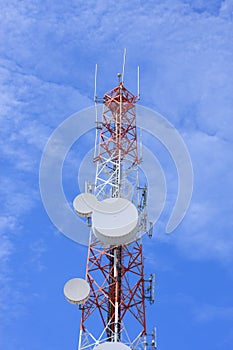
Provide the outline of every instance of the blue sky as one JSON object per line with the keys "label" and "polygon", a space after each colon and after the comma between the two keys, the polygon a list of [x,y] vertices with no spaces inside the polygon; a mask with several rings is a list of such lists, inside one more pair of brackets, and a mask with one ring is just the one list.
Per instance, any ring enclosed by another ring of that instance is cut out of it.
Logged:
{"label": "blue sky", "polygon": [[[185,140],[192,159],[195,178],[192,202],[185,219],[172,235],[164,235],[169,209],[169,202],[154,230],[153,242],[145,240],[146,272],[157,272],[156,303],[147,307],[148,327],[157,326],[159,349],[168,350],[175,348],[190,350],[196,349],[231,350],[233,339],[233,289],[232,188],[233,168],[232,164],[233,56],[232,36],[233,1],[172,0],[155,1],[72,1],[1,1],[0,26],[0,62],[1,158],[0,193],[2,206],[0,218],[0,348],[6,350],[75,349],[78,340],[79,314],[77,309],[65,302],[62,292],[64,282],[72,277],[84,275],[86,256],[86,248],[71,241],[57,231],[48,218],[40,199],[38,174],[41,155],[48,138],[54,129],[70,115],[92,105],[94,65],[99,64],[98,90],[100,95],[116,85],[116,73],[121,69],[123,47],[127,47],[126,86],[135,92],[137,64],[141,66],[141,103],[161,113],[175,126]],[[76,179],[71,169],[76,163],[73,153],[64,176],[65,189],[70,201],[77,193]],[[169,172],[165,177],[174,179]],[[161,164],[167,161],[161,157]]]}

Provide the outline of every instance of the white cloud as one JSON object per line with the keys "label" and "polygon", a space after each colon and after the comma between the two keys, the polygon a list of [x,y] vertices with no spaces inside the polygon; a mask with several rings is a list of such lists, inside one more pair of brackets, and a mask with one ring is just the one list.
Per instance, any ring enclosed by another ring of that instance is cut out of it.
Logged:
{"label": "white cloud", "polygon": [[47,246],[43,240],[41,239],[40,239],[33,242],[30,247],[31,253],[31,262],[34,267],[38,272],[42,272],[46,267],[44,263],[43,262],[43,256],[46,251],[47,251]]}
{"label": "white cloud", "polygon": [[222,3],[220,11],[220,16],[224,18],[232,20],[233,16],[233,1],[231,0],[224,0],[226,1],[222,1]]}
{"label": "white cloud", "polygon": [[233,320],[233,307],[225,307],[208,304],[203,304],[205,305],[200,305],[200,307],[195,310],[194,314],[197,321],[202,322],[206,322],[218,320],[222,321],[223,320]]}
{"label": "white cloud", "polygon": [[[39,199],[37,176],[41,152],[51,132],[69,115],[91,104],[93,85],[94,63],[99,62],[98,91],[100,96],[117,81],[116,73],[121,69],[123,47],[127,47],[127,59],[125,80],[131,90],[136,91],[136,65],[141,65],[141,103],[153,107],[166,116],[182,133],[190,150],[195,172],[195,184],[193,201],[184,221],[173,237],[162,236],[163,222],[158,224],[161,234],[155,234],[155,238],[176,245],[191,259],[216,259],[231,266],[233,253],[232,232],[232,112],[233,108],[232,101],[232,13],[233,5],[231,0],[219,1],[140,1],[128,2],[121,0],[117,2],[96,1],[38,2],[11,0],[1,4],[0,25],[1,56],[0,61],[0,89],[1,139],[0,143],[3,164],[2,171],[3,181],[0,191],[1,202],[5,205],[0,220],[0,263],[4,271],[0,276],[0,280],[5,282],[4,290],[0,295],[0,306],[7,307],[6,299],[14,292],[12,310],[21,303],[20,289],[13,291],[8,262],[14,252],[14,234],[21,234],[23,221],[35,206]],[[29,255],[34,269],[38,272],[44,269],[43,255],[47,251],[43,241],[32,236]],[[232,317],[232,310],[205,305],[201,314],[199,308],[194,316],[201,321]],[[160,269],[171,270],[169,263],[160,256],[156,262]],[[73,161],[72,153],[68,160]]]}
{"label": "white cloud", "polygon": [[13,250],[13,245],[8,235],[7,236],[7,232],[11,231],[16,228],[15,227],[16,223],[14,217],[10,217],[2,216],[0,218],[0,264],[2,273],[3,273],[5,265],[5,264],[9,258]]}
{"label": "white cloud", "polygon": [[191,295],[189,295],[182,293],[177,293],[173,294],[164,294],[161,298],[161,302],[166,305],[173,304],[181,305],[187,309],[190,313],[190,315],[196,322],[201,323],[206,323],[214,321],[231,321],[233,318],[233,307],[229,306],[223,306],[216,302],[216,304],[213,304],[201,301]]}
{"label": "white cloud", "polygon": [[[15,257],[21,254],[17,245],[25,234],[23,241],[28,242],[30,254],[25,252],[25,260],[27,255],[30,262],[31,269],[38,273],[44,271],[45,265],[43,261],[46,250],[45,244],[32,235],[28,238],[28,224],[30,227],[30,215],[40,200],[38,184],[38,173],[41,154],[49,136],[53,129],[62,121],[64,117],[89,104],[89,99],[81,95],[78,90],[72,87],[44,81],[33,75],[24,73],[22,68],[15,61],[0,58],[0,96],[0,112],[1,138],[0,142],[1,156],[0,197],[1,202],[0,235],[0,280],[4,286],[0,292],[1,317],[5,319],[6,313],[9,320],[22,312],[26,301],[23,295],[27,284],[26,277],[19,282],[15,275],[18,268],[12,268]],[[20,244],[21,250],[27,247]]]}

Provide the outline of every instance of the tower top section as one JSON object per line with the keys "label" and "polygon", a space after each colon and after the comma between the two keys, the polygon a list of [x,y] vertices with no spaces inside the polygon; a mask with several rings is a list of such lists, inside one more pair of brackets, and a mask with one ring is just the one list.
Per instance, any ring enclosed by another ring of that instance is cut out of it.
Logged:
{"label": "tower top section", "polygon": [[129,90],[125,88],[122,81],[120,81],[118,85],[113,89],[109,91],[104,94],[104,102],[106,106],[110,108],[112,112],[116,112],[118,113],[120,112],[119,108],[121,103],[122,104],[123,110],[122,112],[127,112],[127,110],[132,109],[134,105],[139,99],[136,95],[132,94]]}
{"label": "tower top section", "polygon": [[140,161],[138,154],[137,139],[136,114],[136,104],[138,97],[125,88],[121,80],[117,86],[104,94],[102,116],[101,121],[97,121],[97,133],[94,160],[97,164],[95,187],[95,194],[99,200],[104,195],[102,199],[110,197],[124,197],[130,199],[137,188],[130,190],[131,194],[129,194],[129,177],[131,172],[136,173],[138,165]]}

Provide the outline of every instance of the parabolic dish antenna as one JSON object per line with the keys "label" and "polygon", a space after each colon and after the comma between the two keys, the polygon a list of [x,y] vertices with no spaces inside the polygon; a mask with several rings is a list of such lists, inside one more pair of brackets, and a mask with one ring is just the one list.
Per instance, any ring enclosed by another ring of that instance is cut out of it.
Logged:
{"label": "parabolic dish antenna", "polygon": [[83,304],[88,300],[90,293],[90,287],[86,280],[85,280],[81,278],[75,278],[71,279],[67,282],[66,283],[64,287],[64,294],[66,298],[70,303],[75,304]]}
{"label": "parabolic dish antenna", "polygon": [[73,206],[77,214],[82,217],[91,217],[93,211],[97,204],[97,199],[94,194],[88,193],[83,193],[81,194],[80,194],[75,198],[73,202]]}
{"label": "parabolic dish antenna", "polygon": [[102,201],[98,201],[97,205],[96,206],[95,211],[101,212],[101,213],[105,212],[111,214],[116,213],[121,211],[131,203],[130,201],[124,198],[108,198]]}
{"label": "parabolic dish antenna", "polygon": [[103,343],[95,347],[94,350],[130,350],[130,347],[129,347],[124,344],[120,342],[106,342],[104,343]]}
{"label": "parabolic dish antenna", "polygon": [[92,221],[93,229],[94,233],[101,243],[105,245],[118,245],[127,244],[133,241],[137,238],[138,220],[138,212],[134,204],[128,200],[123,198],[111,198],[98,203],[96,210],[93,212]]}

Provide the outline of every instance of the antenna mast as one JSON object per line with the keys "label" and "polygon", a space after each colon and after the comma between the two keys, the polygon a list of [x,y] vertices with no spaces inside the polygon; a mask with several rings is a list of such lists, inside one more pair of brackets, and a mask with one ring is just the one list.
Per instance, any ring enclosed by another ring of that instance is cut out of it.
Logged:
{"label": "antenna mast", "polygon": [[[136,121],[136,103],[139,97],[139,67],[138,71],[138,95],[134,95],[124,87],[124,79],[126,56],[125,48],[123,61],[122,74],[118,74],[119,81],[117,86],[104,94],[101,124],[96,113],[97,133],[96,133],[94,162],[96,163],[96,171],[94,193],[85,193],[77,196],[74,202],[75,211],[81,216],[87,218],[91,227],[85,280],[90,288],[89,295],[84,282],[76,281],[71,285],[85,285],[85,293],[84,298],[79,297],[75,303],[80,305],[82,312],[80,327],[79,350],[114,350],[117,342],[117,350],[128,350],[132,349],[143,350],[147,349],[146,334],[147,336],[145,302],[147,298],[153,303],[154,275],[150,276],[149,280],[145,280],[142,240],[142,235],[147,232],[146,197],[147,186],[139,187],[138,166],[141,160],[138,150],[138,141]],[[97,64],[95,71],[94,98],[95,106],[97,102],[96,90],[97,74]],[[69,301],[74,302],[70,295],[70,289],[66,295]],[[149,284],[145,290],[145,283]]]}

